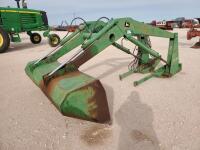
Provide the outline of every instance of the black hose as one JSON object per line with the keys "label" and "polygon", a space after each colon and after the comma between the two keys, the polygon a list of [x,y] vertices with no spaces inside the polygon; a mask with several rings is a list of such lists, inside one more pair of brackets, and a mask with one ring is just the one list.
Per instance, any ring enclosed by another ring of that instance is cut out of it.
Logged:
{"label": "black hose", "polygon": [[92,32],[90,32],[90,34],[88,38],[89,39],[92,35],[94,32],[94,31],[100,20],[105,19],[108,21],[111,20],[109,18],[105,17],[100,17],[96,22],[93,27]]}
{"label": "black hose", "polygon": [[[71,21],[70,26],[72,25],[75,20],[82,20],[86,26],[88,30],[90,33],[91,31],[89,31],[89,29],[87,22],[82,18],[81,17],[77,17],[75,18]],[[65,36],[61,41],[68,36],[70,32],[68,31],[66,35]]]}
{"label": "black hose", "polygon": [[[91,33],[91,31],[89,31],[89,28],[86,21],[82,18],[81,17],[77,17],[75,18],[71,21],[70,26],[72,25],[74,21],[80,19],[78,20],[82,20],[86,26],[89,32]],[[59,49],[57,48],[60,48],[60,45],[57,46],[57,47],[50,52],[47,56],[47,57],[55,51]],[[61,39],[60,43],[68,36],[70,32],[68,31],[66,35]]]}

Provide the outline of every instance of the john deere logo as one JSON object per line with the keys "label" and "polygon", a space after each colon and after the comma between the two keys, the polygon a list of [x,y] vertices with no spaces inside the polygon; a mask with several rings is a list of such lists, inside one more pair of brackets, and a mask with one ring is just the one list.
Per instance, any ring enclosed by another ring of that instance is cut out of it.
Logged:
{"label": "john deere logo", "polygon": [[125,22],[125,27],[130,27],[130,23],[129,22]]}

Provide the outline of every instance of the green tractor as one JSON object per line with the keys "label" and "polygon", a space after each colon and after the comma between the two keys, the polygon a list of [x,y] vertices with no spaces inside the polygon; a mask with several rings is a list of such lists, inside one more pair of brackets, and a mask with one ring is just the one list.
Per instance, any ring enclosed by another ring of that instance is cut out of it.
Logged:
{"label": "green tractor", "polygon": [[46,12],[38,10],[27,9],[27,5],[25,1],[26,0],[22,0],[22,8],[20,8],[20,0],[15,0],[17,3],[18,8],[2,7],[0,7],[0,53],[4,52],[9,48],[10,42],[21,42],[21,37],[20,39],[19,33],[26,32],[30,38],[30,41],[34,44],[38,44],[40,43],[42,38],[39,33],[33,32],[36,31],[45,31],[43,34],[44,37],[48,37],[49,41],[49,43],[52,47],[56,47],[60,42],[60,37],[56,34],[50,34],[50,28],[48,24],[48,19],[46,13]]}

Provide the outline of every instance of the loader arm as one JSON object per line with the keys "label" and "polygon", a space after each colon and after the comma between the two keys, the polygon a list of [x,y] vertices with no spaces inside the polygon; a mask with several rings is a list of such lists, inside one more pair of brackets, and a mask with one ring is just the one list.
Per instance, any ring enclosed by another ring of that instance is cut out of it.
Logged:
{"label": "loader arm", "polygon": [[[111,19],[106,23],[101,21],[93,22],[89,22],[72,34],[63,39],[58,50],[47,55],[36,61],[29,63],[25,69],[27,74],[33,81],[44,92],[63,115],[96,122],[104,123],[110,121],[110,116],[108,104],[105,91],[100,81],[78,70],[79,67],[91,59],[111,45],[128,54],[133,56],[135,59],[134,64],[129,71],[119,76],[121,80],[127,76],[136,72],[141,73],[149,73],[151,74],[139,80],[134,82],[135,86],[140,84],[152,77],[164,77],[162,76],[170,77],[181,71],[181,64],[179,63],[178,44],[178,33],[171,33],[134,20],[130,18],[120,18],[118,19]],[[169,38],[169,46],[167,58],[165,59],[155,50],[152,49],[149,41],[149,36],[153,36],[165,38]],[[137,54],[132,53],[129,49],[117,43],[120,38],[125,38],[138,47]],[[66,60],[62,63],[58,63],[58,59],[80,45],[81,46],[80,50],[68,60]],[[161,67],[157,67],[160,62],[164,63]]]}
{"label": "loader arm", "polygon": [[[109,46],[112,45],[121,38],[123,37],[139,47],[142,51],[147,53],[152,56],[162,61],[166,64],[165,66],[166,68],[164,74],[167,76],[171,76],[180,71],[179,57],[178,52],[178,35],[175,33],[171,33],[161,29],[144,24],[145,23],[138,22],[130,18],[124,18],[120,19],[116,19],[112,20],[107,24],[105,26],[102,30],[97,33],[92,35],[90,39],[89,39],[84,43],[82,45],[83,53],[78,57],[74,60],[70,62],[70,65],[74,66],[74,68],[78,68],[83,64],[105,49]],[[132,37],[135,36],[139,36],[137,35],[148,36],[154,36],[158,37],[169,38],[169,44],[168,55],[167,60],[164,60],[159,53],[149,47],[141,41],[134,38]]]}

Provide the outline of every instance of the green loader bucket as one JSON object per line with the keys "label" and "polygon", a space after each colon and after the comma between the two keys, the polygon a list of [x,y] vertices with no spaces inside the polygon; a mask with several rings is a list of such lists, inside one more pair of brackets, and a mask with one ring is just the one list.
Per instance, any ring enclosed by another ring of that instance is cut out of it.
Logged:
{"label": "green loader bucket", "polygon": [[33,66],[34,62],[32,62],[27,65],[25,70],[27,74],[33,81],[47,96],[63,115],[77,118],[101,123],[105,123],[110,121],[110,115],[105,91],[100,81],[92,77],[77,70],[78,71],[69,72],[59,76],[53,78],[46,84],[44,80],[44,76],[52,71],[60,65],[57,61],[56,62],[45,64],[40,65],[35,68],[31,66]]}

